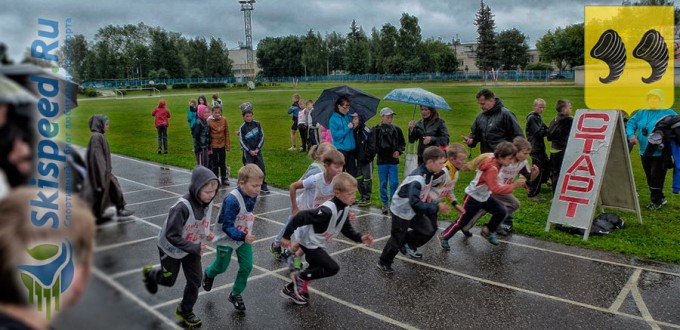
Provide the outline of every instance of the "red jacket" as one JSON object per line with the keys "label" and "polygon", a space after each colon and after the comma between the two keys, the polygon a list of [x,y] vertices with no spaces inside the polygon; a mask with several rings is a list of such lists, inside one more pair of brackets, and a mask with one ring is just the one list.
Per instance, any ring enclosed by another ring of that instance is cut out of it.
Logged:
{"label": "red jacket", "polygon": [[168,110],[165,106],[166,104],[164,100],[161,100],[158,105],[158,107],[153,110],[152,114],[155,118],[155,125],[157,128],[160,127],[165,127],[169,126],[169,120],[168,120],[171,116],[169,111]]}

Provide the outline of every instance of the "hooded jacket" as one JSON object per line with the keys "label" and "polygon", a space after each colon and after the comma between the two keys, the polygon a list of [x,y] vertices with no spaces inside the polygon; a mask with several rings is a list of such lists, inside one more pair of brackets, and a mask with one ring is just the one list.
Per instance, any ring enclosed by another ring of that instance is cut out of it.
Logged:
{"label": "hooded jacket", "polygon": [[573,117],[562,113],[558,113],[557,117],[552,120],[548,129],[547,137],[548,141],[552,142],[551,150],[565,150],[568,142],[569,136],[573,122]]}
{"label": "hooded jacket", "polygon": [[[422,157],[424,150],[430,146],[447,146],[449,142],[449,133],[444,120],[439,118],[433,119],[427,118],[429,119],[421,119],[415,123],[415,127],[411,130],[409,130],[408,137],[410,143],[414,143],[417,139],[419,141],[418,152],[418,156]],[[431,136],[432,138],[429,144],[424,144],[422,139],[426,136]]]}
{"label": "hooded jacket", "polygon": [[189,124],[190,129],[194,129],[193,128],[197,119],[197,106],[192,106],[190,105],[187,110],[187,121]]}
{"label": "hooded jacket", "polygon": [[495,105],[487,111],[480,113],[476,118],[471,127],[471,132],[469,137],[473,139],[473,143],[470,147],[475,147],[479,142],[481,153],[494,152],[495,148],[500,142],[507,141],[512,142],[515,137],[519,136],[524,137],[522,130],[516,118],[515,114],[505,107],[500,98],[495,98]]}
{"label": "hooded jacket", "polygon": [[332,138],[333,145],[340,151],[354,151],[356,148],[356,144],[353,132],[353,129],[348,127],[348,124],[352,122],[352,120],[348,113],[344,115],[336,110],[331,116],[329,120],[329,128]]}
{"label": "hooded jacket", "polygon": [[108,185],[112,170],[110,150],[108,142],[104,135],[104,130],[105,124],[109,119],[103,115],[93,115],[88,121],[92,134],[87,149],[86,157],[88,166],[88,176],[95,191],[103,191]]}
{"label": "hooded jacket", "polygon": [[514,188],[512,185],[504,185],[499,182],[498,177],[501,166],[494,157],[490,157],[480,163],[476,174],[474,178],[466,188],[465,193],[479,202],[486,202],[492,193],[495,194],[511,194]]}
{"label": "hooded jacket", "polygon": [[163,100],[161,100],[158,105],[158,107],[153,110],[151,115],[155,117],[155,124],[156,128],[163,127],[168,127],[169,125],[169,120],[168,120],[171,116],[169,111],[166,107],[166,102]]}
{"label": "hooded jacket", "polygon": [[198,196],[200,189],[214,179],[219,184],[218,178],[207,168],[203,166],[198,166],[192,171],[191,182],[189,188],[189,192],[182,197],[191,204],[191,210],[187,209],[183,203],[178,203],[169,210],[166,226],[166,238],[172,245],[190,254],[196,255],[200,255],[200,243],[192,243],[183,239],[182,234],[184,225],[187,221],[191,211],[196,219],[203,219],[208,210],[212,201],[207,203],[203,203]]}

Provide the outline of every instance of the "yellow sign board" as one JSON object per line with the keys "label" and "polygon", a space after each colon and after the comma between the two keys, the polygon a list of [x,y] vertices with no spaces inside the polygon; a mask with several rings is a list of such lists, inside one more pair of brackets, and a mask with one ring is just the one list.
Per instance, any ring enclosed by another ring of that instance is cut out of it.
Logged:
{"label": "yellow sign board", "polygon": [[629,114],[638,109],[666,109],[672,106],[674,98],[674,58],[673,54],[674,22],[674,10],[672,6],[585,6],[585,102],[590,109],[623,109]]}

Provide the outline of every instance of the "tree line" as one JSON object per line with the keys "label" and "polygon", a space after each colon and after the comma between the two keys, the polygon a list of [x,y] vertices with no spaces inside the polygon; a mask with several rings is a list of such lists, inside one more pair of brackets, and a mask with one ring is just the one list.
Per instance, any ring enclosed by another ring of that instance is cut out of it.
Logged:
{"label": "tree line", "polygon": [[[423,40],[417,17],[403,12],[398,27],[389,23],[371,29],[370,37],[354,19],[345,35],[334,31],[323,36],[311,28],[306,34],[264,38],[258,43],[256,53],[261,76],[267,77],[328,75],[337,72],[357,74],[449,73],[463,69],[450,45],[440,39],[430,38]],[[232,62],[228,56],[228,51],[222,39],[198,37],[189,40],[179,33],[166,31],[160,27],[151,27],[140,23],[135,25],[114,26],[110,25],[100,28],[92,41],[87,41],[83,35],[74,35],[68,48],[62,45],[60,60],[69,57],[71,65],[71,74],[76,82],[103,79],[232,77]],[[574,24],[548,32],[537,40],[536,46],[544,63],[529,64],[527,36],[514,27],[497,33],[492,9],[481,0],[474,21],[477,31],[475,62],[480,70],[503,69],[551,70],[554,64],[559,70],[584,64],[584,23]],[[624,1],[623,5],[668,5],[673,3],[666,0],[644,0],[634,3]],[[676,25],[680,14],[676,7],[675,15]]]}
{"label": "tree line", "polygon": [[75,82],[103,79],[133,79],[138,78],[149,79],[221,77],[233,77],[232,66],[225,43],[219,38],[212,37],[208,40],[203,37],[188,39],[179,33],[167,31],[160,27],[150,27],[142,23],[135,25],[130,24],[122,26],[108,25],[99,29],[93,40],[89,41],[81,34],[72,37],[69,45],[64,44],[60,50],[64,56],[60,56],[60,66],[64,66],[66,57],[70,62],[70,72]]}

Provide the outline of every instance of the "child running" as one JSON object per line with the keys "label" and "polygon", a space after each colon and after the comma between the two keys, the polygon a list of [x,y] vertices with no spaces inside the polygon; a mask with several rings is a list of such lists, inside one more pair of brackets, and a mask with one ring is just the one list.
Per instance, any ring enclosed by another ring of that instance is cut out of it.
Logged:
{"label": "child running", "polygon": [[333,198],[323,203],[319,207],[297,213],[286,227],[282,242],[282,247],[288,247],[291,236],[295,230],[303,226],[307,226],[305,230],[298,234],[300,248],[304,251],[309,266],[300,272],[293,272],[293,281],[284,287],[280,292],[281,296],[290,299],[296,304],[305,305],[309,303],[308,285],[310,281],[336,275],[340,268],[336,261],[332,258],[325,249],[325,242],[341,233],[348,238],[356,242],[361,242],[370,247],[373,243],[373,237],[369,234],[362,234],[356,231],[348,220],[354,218],[354,214],[350,214],[350,206],[354,203],[357,189],[357,180],[347,173],[340,173],[332,180]]}
{"label": "child running", "polygon": [[[521,137],[516,137],[512,143],[518,150],[509,165],[500,167],[498,179],[499,183],[506,185],[511,184],[519,174],[523,175],[529,183],[539,172],[538,164],[529,169],[528,160],[527,160],[532,150],[531,144],[525,139]],[[520,202],[512,193],[502,194],[492,193],[492,196],[506,208],[506,216],[496,231],[497,235],[506,236],[512,231],[513,221],[513,214],[520,206]],[[483,209],[478,212],[462,230],[469,233],[469,231],[480,218],[484,216],[487,212]],[[495,156],[489,153],[477,156],[484,159]]]}
{"label": "child running", "polygon": [[183,298],[176,309],[175,316],[189,327],[199,326],[202,322],[193,312],[193,307],[197,301],[199,289],[201,285],[201,275],[202,271],[201,258],[206,249],[206,240],[212,240],[214,235],[209,229],[212,209],[211,203],[216,194],[219,184],[217,177],[207,168],[202,166],[197,166],[192,172],[189,193],[180,198],[171,208],[160,232],[158,239],[158,247],[161,264],[160,268],[154,268],[150,265],[143,267],[143,281],[147,290],[153,295],[158,291],[158,284],[169,287],[173,287],[179,274],[180,267],[182,267],[186,281]]}
{"label": "child running", "polygon": [[262,185],[264,174],[255,164],[247,164],[238,171],[238,187],[232,190],[224,199],[218,221],[219,229],[213,242],[216,244],[217,252],[216,260],[204,271],[203,287],[206,292],[211,290],[216,276],[225,272],[229,265],[232,252],[236,251],[239,267],[235,281],[228,299],[238,311],[244,312],[246,308],[241,295],[246,287],[248,277],[252,271],[253,263],[253,255],[252,244],[255,239],[253,232],[254,216],[252,212]]}
{"label": "child running", "polygon": [[[337,150],[334,147],[323,154],[322,158],[324,169],[322,173],[318,173],[307,178],[296,182],[292,184],[289,189],[291,201],[291,218],[297,214],[300,210],[307,210],[318,207],[325,202],[331,199],[334,195],[331,183],[334,177],[341,173],[344,165],[344,156]],[[301,259],[304,251],[300,250],[297,243],[292,243],[289,248],[290,255],[286,256],[289,266],[293,270],[301,268]],[[285,230],[285,227],[279,233],[273,245],[274,247],[279,240],[279,246]],[[304,189],[298,200],[297,198],[297,190]],[[287,223],[290,224],[290,217]]]}
{"label": "child running", "polygon": [[[327,158],[331,161],[330,165],[325,165],[325,154],[331,150],[336,150],[332,144],[328,143],[322,143],[311,148],[309,154],[313,161],[299,180],[293,184],[297,187],[301,185],[303,189],[305,180],[315,175],[326,172],[326,167],[332,165],[332,158]],[[281,240],[285,230],[285,225],[276,236],[270,247],[270,251],[274,256],[276,260],[281,260],[282,255]],[[310,188],[310,192],[303,198],[312,197],[316,194],[316,187],[323,187],[323,181],[317,180],[320,184],[315,183],[311,184],[308,181],[308,185]],[[294,204],[300,209],[300,204],[304,205],[303,207],[312,208],[307,206],[309,203],[302,201],[303,195],[297,196],[297,190],[301,188],[296,188],[296,198]],[[290,222],[292,215],[288,217],[286,225]],[[340,165],[340,172],[344,164],[344,160]],[[334,175],[325,181],[330,182],[334,176]],[[308,190],[304,189],[303,194]]]}
{"label": "child running", "polygon": [[423,152],[423,163],[404,179],[393,197],[390,209],[392,216],[392,222],[391,235],[382,252],[377,266],[384,274],[390,274],[394,272],[391,266],[398,252],[406,253],[415,258],[422,258],[422,254],[416,252],[417,248],[428,242],[436,233],[437,229],[436,222],[437,212],[448,213],[452,210],[448,205],[430,199],[429,194],[435,174],[440,173],[446,160],[444,151],[435,146],[425,148]]}
{"label": "child running", "polygon": [[481,235],[494,245],[499,244],[494,233],[507,214],[505,209],[491,194],[510,194],[514,189],[525,185],[525,180],[521,179],[509,184],[500,184],[498,180],[499,171],[501,167],[509,165],[517,152],[517,148],[510,142],[505,141],[498,144],[494,153],[494,158],[489,158],[481,162],[477,170],[476,176],[465,189],[466,194],[463,207],[465,212],[453,223],[446,228],[439,236],[440,242],[443,249],[448,250],[448,240],[459,230],[465,227],[472,218],[482,209],[492,214],[491,221],[480,231]]}

